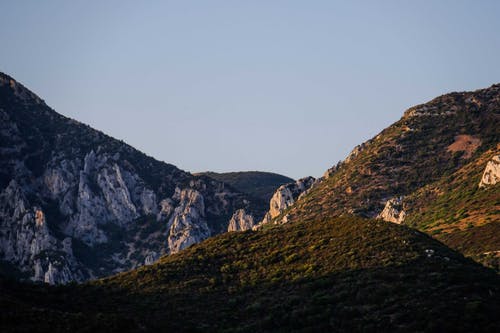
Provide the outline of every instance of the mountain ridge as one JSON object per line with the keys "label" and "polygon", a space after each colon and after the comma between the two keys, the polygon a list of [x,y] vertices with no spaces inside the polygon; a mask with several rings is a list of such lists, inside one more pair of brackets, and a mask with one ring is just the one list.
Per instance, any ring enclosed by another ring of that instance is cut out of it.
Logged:
{"label": "mountain ridge", "polygon": [[244,193],[246,193],[266,201],[270,200],[275,190],[280,186],[294,181],[293,179],[277,173],[257,171],[247,171],[225,172],[218,173],[209,171],[196,173],[193,175],[205,175],[209,177],[223,182]]}

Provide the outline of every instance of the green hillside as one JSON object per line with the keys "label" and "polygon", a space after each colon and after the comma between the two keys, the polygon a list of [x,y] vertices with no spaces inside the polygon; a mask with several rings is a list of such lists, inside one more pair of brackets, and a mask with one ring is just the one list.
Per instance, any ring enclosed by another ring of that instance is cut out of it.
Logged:
{"label": "green hillside", "polygon": [[242,172],[232,172],[222,173],[208,172],[200,173],[227,184],[239,191],[264,200],[268,202],[277,188],[284,184],[294,182],[293,179],[282,175],[268,172],[250,171],[246,171]]}
{"label": "green hillside", "polygon": [[418,331],[498,331],[500,327],[500,278],[492,271],[472,262],[425,235],[405,227],[383,222],[352,217],[320,220],[314,223],[295,223],[257,232],[230,233],[214,237],[174,255],[163,257],[157,264],[79,286],[55,287],[23,286],[3,280],[0,292],[1,318],[4,331],[108,331],[237,332]]}
{"label": "green hillside", "polygon": [[496,148],[488,151],[455,172],[437,182],[428,185],[411,194],[405,201],[405,205],[408,209],[408,217],[404,223],[410,226],[417,228],[432,235],[447,245],[484,264],[500,271],[500,184],[486,188],[478,187],[486,163],[495,155],[500,154],[500,145]]}

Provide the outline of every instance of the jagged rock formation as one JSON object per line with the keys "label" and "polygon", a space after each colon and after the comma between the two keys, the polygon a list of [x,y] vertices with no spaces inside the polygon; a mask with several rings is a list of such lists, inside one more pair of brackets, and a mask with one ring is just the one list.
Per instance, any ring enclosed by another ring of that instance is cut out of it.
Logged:
{"label": "jagged rock formation", "polygon": [[[11,180],[9,184],[0,194],[0,220],[2,224],[0,236],[0,245],[4,260],[20,267],[27,265],[33,267],[33,279],[50,283],[56,282],[65,283],[69,281],[82,278],[81,272],[77,270],[71,271],[67,267],[75,262],[71,249],[71,240],[67,238],[59,240],[50,234],[43,210],[38,206],[30,204],[16,180]],[[11,222],[6,225],[5,221]]]}
{"label": "jagged rock formation", "polygon": [[500,180],[500,155],[496,155],[489,161],[488,162],[485,168],[483,175],[479,184],[480,188],[489,186],[497,184]]}
{"label": "jagged rock formation", "polygon": [[255,225],[254,217],[250,214],[247,214],[245,210],[243,209],[238,209],[233,215],[229,223],[228,230],[228,232],[235,231],[240,231],[251,230]]}
{"label": "jagged rock formation", "polygon": [[160,255],[176,252],[209,236],[227,231],[229,221],[236,210],[242,209],[261,219],[264,208],[252,198],[220,182],[205,176],[195,176],[147,156],[125,144],[74,120],[61,116],[47,106],[41,99],[10,77],[0,73],[0,260],[16,268],[25,276],[33,280],[51,283],[63,283],[104,276],[154,262]]}
{"label": "jagged rock formation", "polygon": [[177,187],[173,199],[179,202],[172,215],[168,223],[169,234],[168,239],[169,248],[171,253],[175,253],[210,236],[210,232],[206,220],[204,199],[200,192],[192,189],[187,189],[181,190]]}
{"label": "jagged rock formation", "polygon": [[[280,186],[276,191],[272,197],[269,204],[269,211],[265,215],[263,220],[259,224],[254,227],[254,229],[258,229],[264,225],[269,223],[279,216],[282,212],[292,205],[298,200],[300,196],[313,187],[316,182],[316,179],[312,177],[306,177],[301,179],[300,179],[295,182]],[[288,218],[285,214],[280,220],[274,220],[274,224],[280,224],[288,222]]]}
{"label": "jagged rock formation", "polygon": [[377,218],[388,222],[392,222],[397,224],[401,224],[404,220],[406,216],[406,212],[403,209],[403,197],[398,197],[396,198],[392,198],[387,201],[383,210],[377,217]]}

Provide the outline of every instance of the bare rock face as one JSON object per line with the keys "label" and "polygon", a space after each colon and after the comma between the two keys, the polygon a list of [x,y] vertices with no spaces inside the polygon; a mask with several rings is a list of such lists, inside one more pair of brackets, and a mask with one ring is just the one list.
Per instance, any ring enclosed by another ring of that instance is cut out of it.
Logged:
{"label": "bare rock face", "polygon": [[403,197],[398,197],[396,198],[392,198],[387,201],[383,210],[377,217],[377,218],[388,222],[392,222],[397,224],[401,224],[404,220],[406,216],[406,212],[403,209]]}
{"label": "bare rock face", "polygon": [[164,221],[168,219],[168,218],[173,212],[175,208],[175,205],[173,200],[169,198],[167,198],[160,201],[160,210],[156,217],[157,221]]}
{"label": "bare rock face", "polygon": [[144,264],[147,265],[151,265],[156,262],[159,258],[159,256],[157,252],[153,251],[146,256]]}
{"label": "bare rock face", "polygon": [[169,227],[168,244],[171,253],[175,253],[191,245],[199,242],[209,237],[210,233],[205,217],[205,208],[204,199],[200,192],[190,188],[181,190],[177,189],[173,199],[179,199],[179,204],[175,209],[168,223]]}
{"label": "bare rock face", "polygon": [[500,155],[496,155],[488,162],[485,168],[483,175],[479,184],[479,187],[482,188],[494,185],[500,182]]}
{"label": "bare rock face", "polygon": [[245,210],[243,209],[238,209],[233,215],[229,223],[228,230],[228,232],[235,231],[240,231],[251,230],[254,226],[255,225],[254,218],[251,214],[247,214]]}
{"label": "bare rock face", "polygon": [[[66,228],[66,232],[80,239],[90,245],[104,243],[108,240],[100,225],[111,223],[124,227],[128,225],[135,219],[144,214],[153,214],[157,212],[157,205],[155,193],[143,184],[138,177],[123,169],[117,164],[116,157],[112,157],[108,154],[96,154],[93,150],[85,156],[83,163],[83,170],[79,170],[79,181],[74,187],[78,186],[77,197],[74,198],[76,209],[68,212],[71,216],[70,221]],[[59,179],[54,182],[54,193],[60,193],[59,188],[67,188],[59,184],[65,183]],[[50,171],[51,176],[67,173],[65,170],[54,169]]]}
{"label": "bare rock face", "polygon": [[[39,206],[31,206],[25,196],[22,187],[14,179],[0,194],[0,220],[14,222],[0,225],[0,253],[4,260],[19,266],[29,268],[34,271],[31,280],[52,283],[66,283],[73,280],[81,280],[83,275],[77,270],[71,270],[71,264],[75,262],[72,251],[67,249],[67,242],[62,242],[51,236],[46,221],[45,214]],[[53,260],[57,252],[57,261]]]}
{"label": "bare rock face", "polygon": [[[262,225],[267,224],[277,217],[286,209],[296,202],[302,194],[314,186],[316,179],[312,177],[306,177],[296,181],[296,182],[280,186],[276,191],[270,201],[269,211],[265,215],[263,220],[252,229],[259,229]],[[275,221],[275,224],[279,224],[286,223],[288,220],[286,216],[280,221]]]}

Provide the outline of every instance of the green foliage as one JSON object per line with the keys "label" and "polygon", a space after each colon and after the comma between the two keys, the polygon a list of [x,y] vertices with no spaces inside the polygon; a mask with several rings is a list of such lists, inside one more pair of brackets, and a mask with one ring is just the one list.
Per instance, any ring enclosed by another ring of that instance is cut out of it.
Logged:
{"label": "green foliage", "polygon": [[0,305],[13,310],[2,314],[5,332],[14,327],[32,331],[62,331],[73,327],[87,331],[118,331],[241,332],[316,332],[335,331],[344,332],[372,330],[377,331],[418,331],[497,330],[500,324],[497,314],[500,309],[499,278],[495,273],[468,260],[426,236],[408,228],[382,222],[351,217],[286,225],[259,232],[250,231],[226,234],[209,239],[177,254],[161,258],[157,264],[81,285],[62,287],[42,287],[3,283],[0,287]]}
{"label": "green foliage", "polygon": [[235,172],[221,173],[209,172],[201,173],[209,177],[225,183],[241,192],[249,194],[254,197],[259,198],[267,202],[270,200],[273,194],[278,187],[284,184],[294,182],[294,180],[288,177],[274,173],[253,171],[249,171],[245,172]]}

